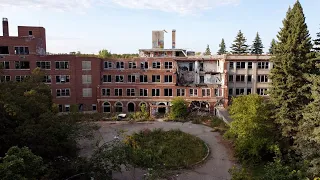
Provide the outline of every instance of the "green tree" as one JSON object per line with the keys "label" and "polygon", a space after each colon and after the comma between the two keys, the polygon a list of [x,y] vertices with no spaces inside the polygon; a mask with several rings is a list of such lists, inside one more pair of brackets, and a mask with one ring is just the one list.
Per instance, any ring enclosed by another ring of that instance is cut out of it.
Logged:
{"label": "green tree", "polygon": [[11,147],[3,158],[0,158],[1,163],[0,164],[0,176],[2,180],[27,180],[27,179],[31,180],[35,180],[39,179],[44,176],[45,170],[45,166],[41,157],[35,155],[26,147],[21,148],[21,149],[15,146]]}
{"label": "green tree", "polygon": [[226,48],[225,42],[223,38],[221,42],[219,45],[220,48],[218,52],[216,53],[219,55],[226,54],[227,53]]}
{"label": "green tree", "polygon": [[209,45],[208,44],[204,53],[204,55],[211,55],[211,53]]}
{"label": "green tree", "polygon": [[314,45],[313,49],[317,52],[319,53],[320,51],[320,32],[319,32],[315,35],[317,36],[316,39],[312,40],[314,41]]}
{"label": "green tree", "polygon": [[241,31],[240,29],[234,41],[234,42],[231,47],[232,51],[230,52],[233,54],[247,54],[248,52],[248,45],[246,43],[247,40],[246,39],[244,36],[244,35]]}
{"label": "green tree", "polygon": [[169,115],[170,119],[174,120],[184,118],[188,115],[186,114],[188,114],[187,103],[184,99],[180,97],[177,97],[172,100],[172,105],[170,110],[170,114]]}
{"label": "green tree", "polygon": [[112,57],[112,56],[111,52],[107,51],[109,50],[103,49],[99,51],[98,56],[98,57],[103,58],[108,58]]}
{"label": "green tree", "polygon": [[226,132],[225,136],[234,140],[235,146],[236,156],[243,162],[257,162],[261,161],[264,156],[269,155],[273,153],[270,147],[274,146],[275,140],[275,134],[276,130],[271,117],[271,107],[269,103],[265,102],[264,98],[256,94],[250,94],[252,95],[240,96],[232,99],[232,104],[230,107],[230,115],[233,120],[230,125],[230,127]]}
{"label": "green tree", "polygon": [[275,39],[272,39],[269,50],[269,54],[273,55],[275,52],[275,50],[277,43]]}
{"label": "green tree", "polygon": [[277,36],[279,41],[277,44],[277,49],[272,58],[271,61],[274,65],[273,69],[271,70],[270,77],[272,81],[271,86],[270,95],[275,107],[275,114],[276,122],[280,124],[282,130],[282,134],[286,137],[290,137],[292,140],[296,133],[298,123],[302,118],[302,111],[309,102],[310,94],[310,90],[307,86],[304,76],[305,73],[311,73],[314,71],[314,67],[310,52],[312,45],[304,15],[303,10],[299,1],[297,1],[291,10],[289,7],[286,17],[283,21],[283,26]]}
{"label": "green tree", "polygon": [[257,32],[255,39],[253,42],[253,44],[251,50],[251,54],[260,55],[263,53],[263,47],[264,49],[259,33]]}

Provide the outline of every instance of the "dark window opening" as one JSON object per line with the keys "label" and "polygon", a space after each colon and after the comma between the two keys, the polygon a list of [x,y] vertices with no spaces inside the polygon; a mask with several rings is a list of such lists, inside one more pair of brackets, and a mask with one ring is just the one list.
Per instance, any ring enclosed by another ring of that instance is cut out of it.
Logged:
{"label": "dark window opening", "polygon": [[200,64],[200,69],[198,70],[203,71],[204,71],[204,63],[202,61]]}
{"label": "dark window opening", "polygon": [[9,50],[8,46],[0,46],[0,54],[9,54]]}
{"label": "dark window opening", "polygon": [[200,76],[200,83],[203,84],[204,82],[204,76]]}
{"label": "dark window opening", "polygon": [[189,71],[193,71],[193,63],[189,63]]}
{"label": "dark window opening", "polygon": [[15,47],[15,54],[20,55],[28,55],[29,53],[29,48],[27,47]]}
{"label": "dark window opening", "polygon": [[0,64],[0,68],[5,69],[10,69],[10,65],[8,64],[11,64],[7,61],[2,62]]}
{"label": "dark window opening", "polygon": [[33,32],[31,31],[29,31],[29,35],[33,35]]}
{"label": "dark window opening", "polygon": [[29,61],[15,61],[15,69],[30,69],[30,65]]}

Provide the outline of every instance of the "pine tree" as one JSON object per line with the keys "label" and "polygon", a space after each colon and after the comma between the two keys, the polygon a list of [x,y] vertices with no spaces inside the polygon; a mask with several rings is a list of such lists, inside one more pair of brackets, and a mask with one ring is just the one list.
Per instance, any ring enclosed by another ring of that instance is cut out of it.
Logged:
{"label": "pine tree", "polygon": [[246,43],[247,40],[246,39],[244,36],[244,35],[241,31],[240,29],[234,41],[234,42],[231,47],[232,51],[230,52],[233,54],[244,54],[248,53],[248,45]]}
{"label": "pine tree", "polygon": [[275,106],[275,114],[276,122],[279,123],[283,136],[293,139],[296,135],[298,122],[302,117],[301,113],[305,106],[309,103],[310,91],[307,87],[306,80],[304,74],[313,72],[313,65],[310,59],[310,54],[312,46],[311,40],[307,26],[305,22],[305,17],[301,5],[298,0],[292,9],[290,7],[283,22],[283,26],[277,36],[279,41],[277,44],[277,49],[271,61],[274,65],[273,69],[271,70],[270,77],[272,81],[271,85],[270,94],[272,100]]}
{"label": "pine tree", "polygon": [[220,48],[218,52],[216,53],[219,55],[226,54],[227,53],[226,48],[225,42],[223,38],[221,42],[219,45]]}
{"label": "pine tree", "polygon": [[269,54],[273,55],[275,52],[276,45],[277,43],[275,39],[272,39],[271,44],[269,50]]}
{"label": "pine tree", "polygon": [[209,45],[207,45],[207,47],[205,51],[204,55],[211,55],[211,53]]}
{"label": "pine tree", "polygon": [[320,52],[320,32],[317,33],[317,38],[312,41],[314,41],[314,45],[313,49],[317,52]]}
{"label": "pine tree", "polygon": [[260,55],[263,53],[263,47],[264,49],[259,33],[257,32],[255,39],[253,42],[253,44],[251,50],[251,54]]}

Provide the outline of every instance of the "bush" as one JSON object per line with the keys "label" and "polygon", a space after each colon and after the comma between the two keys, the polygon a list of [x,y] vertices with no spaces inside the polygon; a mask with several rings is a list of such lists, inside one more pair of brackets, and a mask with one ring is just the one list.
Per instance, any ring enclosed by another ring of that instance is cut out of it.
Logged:
{"label": "bush", "polygon": [[146,106],[145,104],[142,104],[140,109],[141,110],[132,114],[130,114],[129,119],[133,119],[137,121],[148,121],[150,116],[149,117],[149,112],[147,111]]}
{"label": "bush", "polygon": [[242,168],[233,167],[233,168],[229,170],[229,174],[230,173],[232,177],[231,180],[251,180],[253,179],[251,175],[247,170],[248,169]]}
{"label": "bush", "polygon": [[188,110],[187,103],[184,99],[180,97],[177,97],[173,99],[172,104],[169,115],[169,119],[173,120],[184,119],[186,118],[188,114]]}

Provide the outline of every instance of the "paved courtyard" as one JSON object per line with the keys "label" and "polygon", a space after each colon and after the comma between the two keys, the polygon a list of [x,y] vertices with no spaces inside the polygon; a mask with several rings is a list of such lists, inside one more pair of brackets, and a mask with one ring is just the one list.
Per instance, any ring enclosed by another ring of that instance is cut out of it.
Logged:
{"label": "paved courtyard", "polygon": [[[197,166],[190,170],[183,170],[176,174],[174,179],[181,180],[229,180],[230,178],[228,171],[234,164],[232,154],[230,150],[224,144],[220,134],[216,132],[211,132],[211,128],[206,126],[189,123],[167,122],[159,122],[137,123],[132,124],[124,122],[113,123],[109,122],[98,122],[101,127],[97,133],[97,137],[101,137],[102,142],[107,142],[113,140],[119,130],[124,130],[127,135],[145,128],[151,129],[158,128],[163,128],[164,130],[175,129],[179,129],[184,132],[194,135],[200,138],[207,143],[211,151],[209,156],[205,162]],[[141,180],[143,175],[145,172],[139,169],[132,170],[126,171],[121,174],[116,174],[114,178],[121,180]],[[90,149],[92,148],[91,143],[87,142],[83,144],[83,155],[90,153]]]}

